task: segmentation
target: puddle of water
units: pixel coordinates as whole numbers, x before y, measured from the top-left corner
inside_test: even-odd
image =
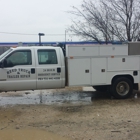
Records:
[[[93,95],[92,91],[72,91],[60,92],[48,90],[38,90],[34,91],[26,91],[22,92],[22,95],[20,92],[20,97],[17,93],[17,97],[15,93],[14,94],[13,92],[14,96],[10,96],[12,95],[8,93],[3,94],[3,96],[0,96],[0,104],[1,106],[8,105],[25,104],[47,104],[45,105],[58,104],[70,103],[77,104],[82,103],[89,104],[91,103],[91,99]]]
[[[34,130],[26,129],[22,129],[18,130],[1,130],[0,133],[0,140],[70,140],[70,139],[62,137],[58,135],[48,132],[39,130],[35,130],[34,128]]]
[[[29,91],[13,92],[9,92],[0,94],[0,106],[10,105],[25,104],[47,104],[45,105],[60,104],[70,103],[73,104],[89,104],[93,103],[96,99],[111,99],[111,97],[109,94],[101,93],[97,92],[92,90],[86,89],[86,91],[73,91],[67,90],[69,91],[53,90],[41,90]],[[134,94],[135,97],[131,97],[136,99],[139,98],[140,94],[140,92],[136,92],[138,93]]]

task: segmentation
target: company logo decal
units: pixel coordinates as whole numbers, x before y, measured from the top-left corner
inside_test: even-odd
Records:
[[[30,72],[31,74],[30,70],[19,68],[17,69],[11,69],[7,71],[7,78],[30,78]]]

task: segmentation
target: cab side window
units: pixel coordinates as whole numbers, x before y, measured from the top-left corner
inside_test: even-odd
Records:
[[[38,61],[39,65],[52,64],[57,64],[58,62],[57,63],[57,58],[56,51],[54,50],[50,50],[45,49],[41,50],[38,50]]]
[[[11,67],[19,65],[32,65],[31,50],[18,50],[20,51],[16,51],[11,54],[7,57],[4,65],[6,66],[4,67]]]

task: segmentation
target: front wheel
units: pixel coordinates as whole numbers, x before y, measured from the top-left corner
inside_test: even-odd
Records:
[[[133,85],[131,81],[132,80],[128,80],[130,79],[123,77],[121,77],[117,79],[112,83],[111,90],[111,92],[114,97],[120,99],[125,99],[129,97],[130,97],[131,93],[132,95],[133,89]]]

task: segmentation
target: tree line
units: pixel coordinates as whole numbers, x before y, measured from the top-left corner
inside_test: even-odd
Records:
[[[102,41],[108,42],[116,40],[119,41],[140,41],[140,0],[98,0],[100,1],[92,0],[83,0],[82,4],[81,4],[80,8],[73,6],[71,11],[67,11],[73,15],[72,24],[67,30],[71,31],[85,40],[90,40],[90,41],[94,40],[100,43]]]

